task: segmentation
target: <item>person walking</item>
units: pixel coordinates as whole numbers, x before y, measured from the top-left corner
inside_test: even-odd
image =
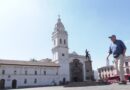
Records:
[[[117,74],[120,78],[120,80],[119,84],[127,84],[124,74],[124,68],[123,68],[125,56],[126,51],[126,47],[124,43],[122,42],[124,41],[118,40],[117,41],[116,35],[113,35],[109,37],[112,42],[112,44],[111,44],[109,49],[109,53],[107,57],[107,60],[109,60],[109,57],[112,53],[114,58],[115,64],[115,69],[116,67]]]

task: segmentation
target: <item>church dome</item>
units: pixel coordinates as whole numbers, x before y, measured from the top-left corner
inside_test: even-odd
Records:
[[[61,20],[59,16],[57,23],[55,25],[55,30],[58,31],[64,31],[65,29],[63,23],[62,24]]]
[[[79,55],[74,51],[71,53],[74,55]]]

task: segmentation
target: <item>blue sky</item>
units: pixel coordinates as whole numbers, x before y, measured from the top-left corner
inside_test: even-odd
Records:
[[[127,51],[127,55],[130,55],[130,34],[129,36],[130,30],[130,11],[129,13],[130,7],[130,1],[128,0],[0,0],[0,58],[5,59],[28,60],[32,58],[38,59],[47,58],[52,58],[51,47],[52,49],[51,35],[54,29],[54,26],[57,21],[58,14],[62,15],[61,16],[62,21],[65,26],[65,27],[69,34],[69,44],[70,52],[76,51],[79,54],[85,55],[85,51],[86,47],[89,50],[92,57],[93,64],[93,68],[95,69],[102,66],[106,65],[105,61],[108,50],[108,48],[111,42],[108,38],[109,35],[113,34],[117,35],[117,37],[125,42],[128,49]]]

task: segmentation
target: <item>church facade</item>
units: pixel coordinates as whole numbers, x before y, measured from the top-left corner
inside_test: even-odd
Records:
[[[36,61],[36,60],[27,61],[11,60],[6,60],[0,59],[0,88],[10,88],[29,87],[40,86],[51,85],[55,85],[64,84],[67,82],[78,82],[89,81],[93,79],[94,77],[92,67],[92,62],[90,58],[85,58],[87,57],[83,55],[79,55],[75,52],[71,53],[69,53],[68,40],[68,34],[60,18],[58,18],[58,20],[56,24],[55,25],[54,31],[52,34],[52,38],[53,46],[52,50],[53,58],[51,59],[44,59]]]

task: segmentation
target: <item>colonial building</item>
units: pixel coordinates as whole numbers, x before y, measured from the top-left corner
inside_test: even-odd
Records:
[[[56,85],[63,84],[67,82],[77,82],[88,81],[93,79],[92,63],[90,59],[91,58],[87,58],[83,55],[79,55],[75,52],[71,53],[69,53],[68,39],[68,34],[63,24],[62,23],[60,18],[58,18],[58,20],[55,26],[54,31],[52,34],[52,38],[53,46],[52,50],[53,58],[51,59],[35,60],[28,61],[22,60],[24,61],[14,60],[6,60],[0,59],[0,88],[13,88],[26,87],[39,86],[52,85]]]
[[[98,71],[100,79],[106,79],[110,77],[116,76],[117,74],[117,72],[114,66],[115,65],[108,65],[110,66],[105,66],[98,69]],[[130,56],[127,56],[125,59],[124,67],[125,75],[126,75],[130,74]]]

